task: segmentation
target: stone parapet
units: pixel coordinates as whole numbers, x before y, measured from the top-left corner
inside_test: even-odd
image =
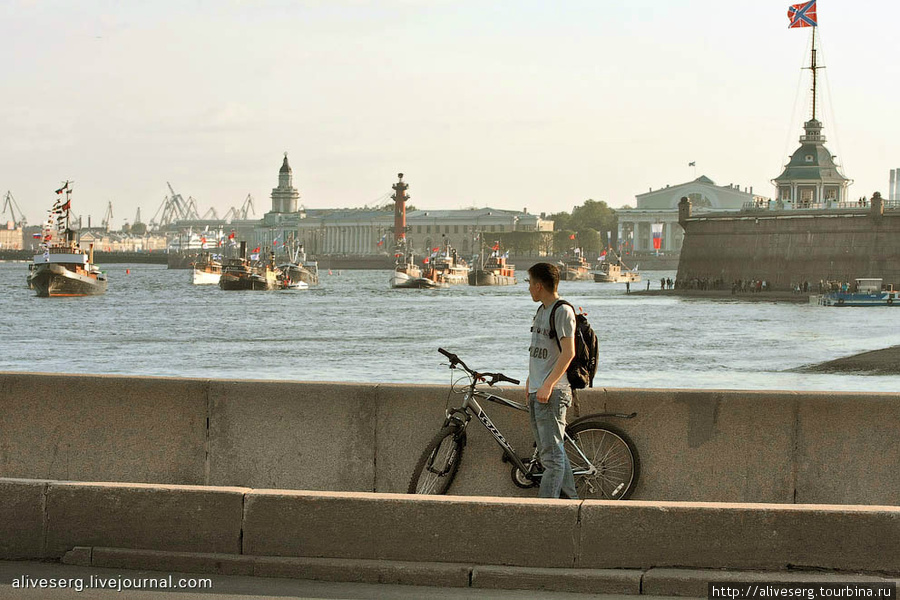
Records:
[[[417,458],[444,421],[444,410],[461,400],[441,385],[316,383],[0,373],[0,477],[110,482],[237,486],[246,488],[405,493]],[[594,388],[580,391],[577,413],[611,412],[637,415],[630,419],[606,419],[633,439],[643,467],[633,500],[781,503],[900,505],[900,480],[894,475],[900,460],[900,445],[893,443],[900,414],[899,394],[716,390],[687,390]],[[516,488],[498,445],[476,419],[469,424],[463,462],[449,493],[470,496],[535,497],[537,490]],[[521,456],[531,456],[533,441],[525,413],[487,402],[490,417]],[[522,387],[497,391],[517,401],[525,400]]]

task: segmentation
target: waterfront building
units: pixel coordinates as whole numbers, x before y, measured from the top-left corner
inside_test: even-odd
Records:
[[[804,123],[804,135],[800,135],[800,146],[790,158],[782,173],[771,182],[777,187],[777,197],[779,208],[792,209],[807,209],[841,207],[848,201],[848,186],[852,182],[841,173],[834,156],[824,145],[826,138],[822,133],[823,125],[813,113],[813,118]]]
[[[392,255],[394,250],[393,231],[395,219],[393,201],[382,207],[337,209],[304,207],[299,203],[300,193],[294,186],[293,173],[286,153],[278,174],[278,185],[271,192],[271,209],[260,219],[242,219],[210,221],[179,220],[170,229],[183,233],[187,231],[222,230],[226,238],[233,233],[236,241],[247,241],[250,247],[279,249],[282,245],[301,244],[309,255],[367,256]],[[406,213],[407,239],[412,249],[420,256],[428,254],[446,240],[461,253],[473,254],[479,251],[481,242],[478,236],[482,234],[486,244],[493,244],[500,234],[512,232],[552,232],[554,223],[543,216],[527,212],[488,208],[448,210],[413,210]]]
[[[107,252],[150,252],[165,251],[167,247],[167,240],[165,235],[147,233],[143,235],[138,235],[100,230],[95,228],[78,231],[78,242],[81,248],[87,249],[93,244],[95,250]]]
[[[678,203],[683,196],[691,200],[694,215],[706,212],[729,212],[738,211],[750,204],[755,205],[767,204],[769,199],[753,194],[753,187],[741,189],[737,184],[718,186],[707,176],[701,176],[694,180],[672,186],[667,185],[663,188],[636,195],[636,209],[617,209],[618,225],[617,237],[619,250],[636,253],[654,252],[652,229],[654,224],[662,224],[661,254],[677,255],[683,247],[684,231],[678,224]]]
[[[274,188],[271,195],[272,204],[272,208],[269,214],[294,213],[298,213],[299,192],[293,185],[293,177],[292,170],[288,161],[287,153],[285,151],[283,163],[279,172],[279,176],[278,187]]]
[[[388,255],[394,251],[393,232],[395,218],[393,202],[383,207],[355,209],[326,209],[306,208],[298,204],[299,192],[293,186],[291,170],[286,154],[279,175],[279,186],[272,191],[272,210],[265,214],[261,221],[232,222],[230,228],[256,245],[272,247],[292,240],[303,245],[306,251],[313,255],[345,255],[367,256]],[[485,242],[493,243],[497,234],[516,231],[553,231],[553,223],[542,216],[530,214],[527,210],[515,211],[490,208],[448,210],[413,210],[406,213],[407,235],[408,244],[419,255],[429,254],[445,240],[462,253],[473,254],[481,248],[478,234],[483,234]]]
[[[8,221],[0,231],[0,249],[17,250],[24,248],[24,237],[23,228],[16,225],[13,221]]]

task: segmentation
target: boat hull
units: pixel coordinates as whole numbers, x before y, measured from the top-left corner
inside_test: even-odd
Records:
[[[274,277],[270,278],[262,276],[254,275],[247,276],[245,275],[239,276],[227,273],[221,275],[219,282],[219,287],[223,290],[230,291],[253,290],[273,290],[277,288],[277,283]]]
[[[37,264],[29,281],[38,297],[59,297],[103,295],[107,290],[108,284],[105,278],[83,275],[74,272],[58,264]]]
[[[847,307],[896,306],[900,307],[900,294],[888,292],[870,294],[860,293],[846,293],[838,292],[836,293],[829,293],[818,297],[818,304],[824,306]]]
[[[446,287],[439,284],[430,279],[422,277],[409,277],[408,275],[401,273],[395,273],[391,278],[391,287],[397,289],[434,289],[440,287]]]
[[[560,280],[565,281],[587,280],[591,279],[591,274],[587,271],[578,271],[571,269],[560,269]]]
[[[595,282],[602,283],[633,283],[642,281],[640,275],[635,273],[623,273],[617,276],[612,277],[605,273],[595,273],[593,277]]]
[[[302,265],[290,264],[279,264],[279,269],[286,274],[289,279],[294,282],[302,282],[307,284],[307,287],[318,285],[318,273],[311,270]]]
[[[194,285],[215,285],[219,283],[221,277],[221,273],[215,273],[197,269],[193,269],[192,276],[192,281]]]
[[[476,270],[470,272],[468,276],[468,284],[474,286],[491,286],[514,285],[518,282],[515,276],[497,274],[489,271]]]

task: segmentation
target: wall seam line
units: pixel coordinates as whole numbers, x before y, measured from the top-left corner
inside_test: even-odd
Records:
[[[380,393],[380,385],[376,383],[374,387],[375,412],[372,426],[373,428],[373,457],[372,492],[375,493],[378,491],[378,428],[381,402]]]

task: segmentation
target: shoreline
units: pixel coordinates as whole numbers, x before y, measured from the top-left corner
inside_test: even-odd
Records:
[[[799,294],[788,291],[771,291],[755,293],[748,292],[732,294],[730,290],[703,290],[665,289],[648,289],[633,290],[627,295],[634,296],[656,296],[731,300],[737,302],[776,302],[809,303],[809,298],[818,294],[808,292]]]
[[[884,349],[869,351],[816,364],[796,368],[791,370],[792,372],[813,373],[864,373],[872,375],[900,375],[900,346],[893,346]]]

